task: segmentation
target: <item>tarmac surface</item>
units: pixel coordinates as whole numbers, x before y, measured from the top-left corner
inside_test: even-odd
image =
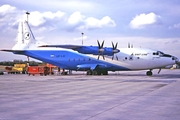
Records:
[[[0,75],[0,119],[21,120],[31,119],[36,120],[50,120],[54,119],[63,120],[180,120],[180,70],[163,70],[158,75],[156,70],[153,70],[154,75],[150,77],[145,75],[145,71],[125,72],[111,73],[107,76],[87,76],[84,74],[76,74],[64,76],[60,75],[42,76],[37,75],[33,76],[23,75]]]

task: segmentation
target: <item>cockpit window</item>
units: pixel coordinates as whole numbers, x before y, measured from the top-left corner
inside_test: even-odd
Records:
[[[153,52],[153,55],[159,55],[158,52]]]
[[[156,51],[160,54],[158,55],[163,55],[164,53],[160,51]]]
[[[162,58],[163,57],[173,57],[171,55],[167,54],[163,54]]]
[[[164,53],[160,51],[156,51],[158,52],[153,52],[153,55],[163,55]]]
[[[155,52],[153,52],[153,55],[158,55],[162,57],[172,57],[172,56],[168,54],[164,54],[163,52],[159,51]]]

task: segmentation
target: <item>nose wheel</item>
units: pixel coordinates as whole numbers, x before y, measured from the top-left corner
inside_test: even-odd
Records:
[[[152,74],[152,71],[147,71],[146,74],[148,76],[152,76],[153,72]]]

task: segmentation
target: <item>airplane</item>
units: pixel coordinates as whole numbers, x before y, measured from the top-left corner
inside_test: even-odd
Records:
[[[4,49],[0,51],[11,52],[15,54],[23,55],[34,58],[41,61],[52,64],[58,67],[68,70],[82,71],[86,71],[88,75],[108,75],[108,71],[123,71],[144,70],[148,70],[146,73],[147,76],[152,76],[152,69],[159,69],[158,74],[161,70],[167,66],[176,64],[179,61],[177,57],[159,51],[146,48],[135,48],[131,47],[125,48],[117,48],[118,43],[114,44],[112,41],[112,47],[104,47],[104,40],[101,44],[97,39],[98,46],[94,46],[72,45],[49,45],[41,41],[35,39],[35,38],[27,21],[25,19],[23,22],[19,22],[17,38],[17,42],[12,49]]]

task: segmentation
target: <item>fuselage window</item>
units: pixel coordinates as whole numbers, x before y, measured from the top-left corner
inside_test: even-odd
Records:
[[[127,57],[125,57],[125,60],[127,60]]]
[[[54,58],[54,55],[50,55],[51,58]]]
[[[129,58],[129,60],[132,60],[133,59],[131,55]]]

